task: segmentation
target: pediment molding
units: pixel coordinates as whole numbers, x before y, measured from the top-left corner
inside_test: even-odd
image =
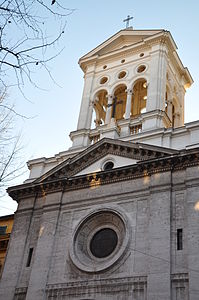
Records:
[[[37,195],[41,196],[60,191],[65,192],[72,190],[74,190],[86,188],[123,181],[130,180],[142,177],[150,176],[157,173],[168,172],[168,171],[173,172],[184,169],[188,167],[197,166],[199,165],[199,148],[194,150],[188,150],[179,154],[175,154],[168,156],[164,156],[157,158],[153,158],[145,161],[141,161],[136,164],[113,169],[108,171],[101,171],[94,174],[88,174],[77,176],[55,178],[51,180],[38,183],[29,183],[14,187],[8,188],[8,193],[14,200],[19,201],[20,199],[32,197]]]
[[[155,36],[159,34],[164,34],[165,30],[161,29],[157,30],[135,30],[131,29],[129,30],[123,29],[125,30],[121,30],[115,34],[95,48],[80,58],[80,62],[86,59],[93,57],[97,55],[103,54],[111,52],[115,50],[121,49],[122,44],[124,47],[142,42],[144,39],[148,39]]]
[[[124,157],[140,161],[164,157],[178,152],[178,151],[160,147],[152,146],[140,143],[136,143],[128,142],[121,141],[104,138],[95,144],[91,146],[71,159],[59,165],[45,174],[41,177],[36,180],[35,183],[43,182],[48,182],[57,179],[64,178],[68,178],[73,176],[102,158],[109,154],[116,156]]]

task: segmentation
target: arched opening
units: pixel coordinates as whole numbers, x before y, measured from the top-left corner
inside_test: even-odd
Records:
[[[111,116],[113,119],[114,117],[116,121],[119,120],[123,119],[125,114],[126,104],[127,96],[126,89],[127,89],[126,85],[122,84],[116,88],[114,93],[112,107]]]
[[[147,91],[147,81],[144,79],[139,79],[135,84],[133,90],[133,92],[131,104],[131,117],[136,117],[134,116],[139,115],[142,113],[146,112]]]
[[[93,121],[95,125],[95,127],[102,125],[105,123],[106,112],[107,108],[107,91],[105,90],[100,90],[96,95],[94,100],[94,104],[95,116],[93,119]]]

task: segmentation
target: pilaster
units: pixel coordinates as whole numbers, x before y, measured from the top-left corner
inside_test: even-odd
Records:
[[[0,281],[0,299],[10,300],[14,299],[15,290],[20,280],[20,276],[22,269],[25,252],[26,243],[29,234],[30,226],[32,218],[32,207],[29,207],[29,209],[26,209],[26,212],[17,212],[15,216],[14,224],[9,244],[8,252],[6,258],[3,272],[2,277]],[[33,205],[35,199],[29,199],[29,204]]]
[[[161,44],[152,46],[151,56],[150,69],[150,77],[147,96],[147,106],[146,110],[149,111],[156,109],[159,109],[164,110],[164,106],[166,87],[166,79],[167,57],[167,48],[163,41]]]
[[[170,272],[171,274],[170,265],[170,259],[171,261],[170,253],[171,249],[170,242],[171,223],[170,225],[171,202],[170,181],[171,176],[170,172],[166,172],[162,174],[155,174],[151,176],[151,184],[150,189],[151,191],[151,195],[149,203],[150,217],[148,227],[149,243],[148,254],[148,273],[147,296],[147,300],[166,300],[171,299],[171,285]],[[164,186],[164,189],[160,187],[158,191],[157,186]]]
[[[42,216],[42,220],[38,239],[37,244],[35,251],[34,260],[32,264],[32,268],[26,298],[28,300],[36,299],[39,300],[43,300],[45,296],[45,288],[48,281],[48,275],[50,271],[51,266],[53,257],[52,257],[54,245],[54,241],[56,234],[58,224],[59,220],[59,205],[62,198],[62,192],[60,192],[55,195],[47,195],[46,199],[46,203],[50,204],[50,205],[54,204],[54,209],[45,208]],[[54,203],[56,200],[56,204]]]
[[[92,116],[91,109],[90,105],[91,105],[90,101],[90,97],[92,89],[93,81],[94,77],[95,65],[93,65],[89,73],[85,75],[84,84],[84,88],[83,93],[80,110],[77,128],[77,130],[85,128],[87,129],[89,128],[89,124],[91,121]]]

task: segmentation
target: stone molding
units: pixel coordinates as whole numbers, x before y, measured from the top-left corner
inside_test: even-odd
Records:
[[[70,248],[70,258],[75,266],[80,270],[84,272],[95,273],[103,271],[108,269],[114,265],[123,258],[126,253],[128,249],[129,241],[131,233],[131,227],[128,219],[126,214],[120,207],[116,206],[103,206],[101,205],[92,211],[83,218],[81,220],[74,230]],[[118,240],[116,247],[111,254],[100,259],[92,255],[89,248],[90,243],[91,239],[95,233],[104,228],[110,228],[114,230],[117,234]]]
[[[62,190],[65,191],[70,190],[79,189],[105,184],[134,179],[142,177],[149,176],[156,173],[162,172],[179,170],[187,168],[192,166],[199,165],[199,161],[193,161],[193,155],[187,157],[187,162],[182,164],[180,159],[175,158],[171,158],[155,161],[151,161],[146,163],[128,166],[113,170],[100,172],[96,174],[83,175],[69,178],[62,178],[38,184],[38,185],[25,186],[21,188],[14,189],[12,188],[8,189],[9,194],[13,199],[18,200],[23,198],[27,198],[33,196],[37,194],[42,195],[45,190],[45,195],[48,193],[54,193]],[[193,162],[192,163],[189,161],[189,157]]]
[[[112,144],[99,142],[99,147],[94,147],[94,151],[85,150],[83,156],[64,166],[53,172],[47,177],[42,180],[43,176],[41,179],[34,182],[25,184],[18,186],[9,188],[8,192],[11,197],[17,201],[22,198],[27,198],[31,196],[40,195],[62,191],[86,188],[88,187],[133,179],[152,175],[156,173],[170,171],[174,172],[189,167],[199,165],[199,153],[198,148],[189,150],[177,151],[168,150],[168,153],[155,151],[154,147],[148,148],[143,145],[134,145],[134,147],[128,147],[126,143],[118,143]],[[94,174],[89,174],[77,176],[73,175],[80,171],[106,154],[110,154],[124,156],[140,160],[137,164],[130,165],[106,171],[100,171]]]
[[[46,291],[49,298],[54,296],[58,297],[62,295],[63,292],[66,295],[77,295],[75,294],[81,295],[87,292],[96,293],[103,293],[118,292],[132,290],[145,290],[147,285],[147,277],[145,276],[135,276],[135,277],[113,278],[108,278],[108,280],[104,278],[95,280],[89,280],[89,286],[87,280],[85,281],[70,282],[68,283],[47,285]]]
[[[189,281],[189,277],[188,273],[175,273],[177,274],[172,274],[171,276],[171,280],[174,282],[179,282],[183,281],[187,282]]]
[[[13,299],[25,299],[26,298],[27,290],[29,288],[25,287],[19,287],[15,289],[15,298]]]

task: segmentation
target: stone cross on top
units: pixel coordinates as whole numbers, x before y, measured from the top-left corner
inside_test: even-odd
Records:
[[[126,22],[126,28],[129,28],[129,22],[132,18],[133,19],[133,17],[131,17],[129,14],[126,19],[123,20],[123,22]]]

